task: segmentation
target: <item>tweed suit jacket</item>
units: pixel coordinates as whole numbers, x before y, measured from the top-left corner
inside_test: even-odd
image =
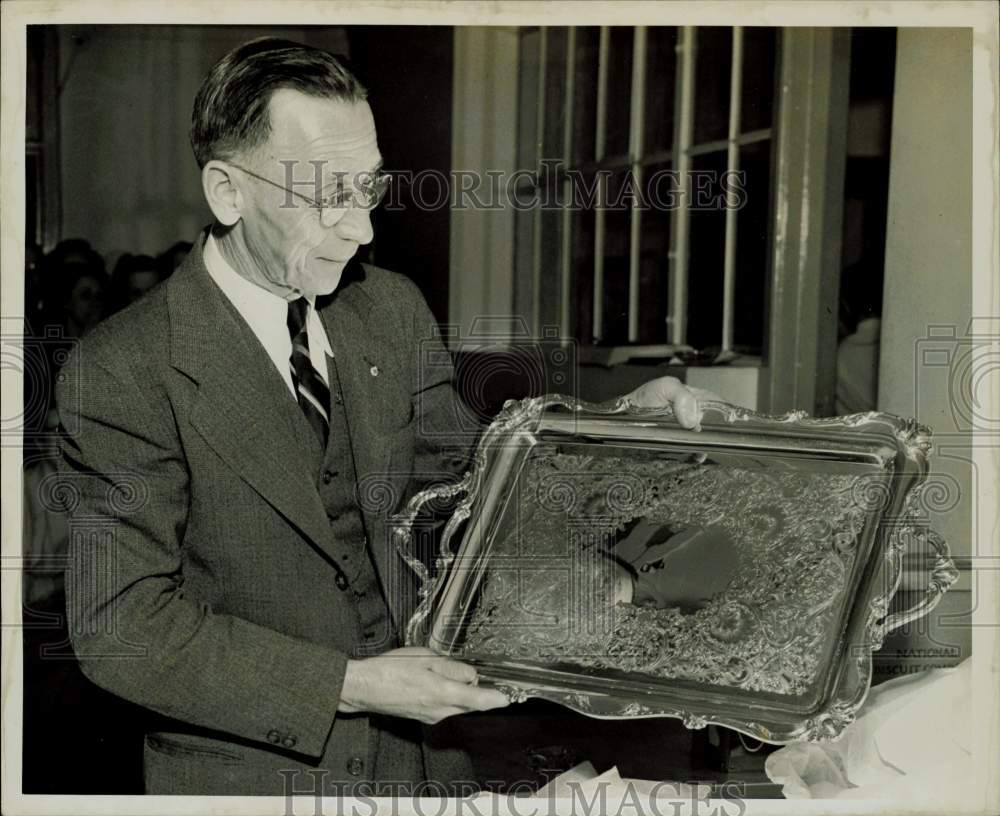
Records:
[[[328,793],[340,782],[359,783],[357,759],[366,758],[379,719],[336,712],[347,662],[362,639],[354,600],[335,586],[337,547],[298,433],[301,412],[267,355],[209,276],[202,259],[203,236],[180,269],[136,304],[109,319],[83,340],[64,367],[57,396],[64,427],[62,485],[70,501],[71,539],[67,591],[70,632],[82,669],[93,682],[156,713],[163,725],[145,739],[147,793],[283,794],[288,777],[304,771],[293,786],[308,793],[319,778]],[[474,435],[457,430],[466,420],[451,384],[450,358],[433,333],[434,320],[416,287],[403,276],[357,263],[355,276],[317,307],[335,353],[347,414],[367,541],[399,632],[409,612],[410,575],[390,542],[388,518],[425,478],[462,469]],[[460,753],[423,757],[430,778],[468,774]]]

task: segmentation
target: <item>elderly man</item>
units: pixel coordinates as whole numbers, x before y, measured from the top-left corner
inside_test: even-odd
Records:
[[[58,394],[65,427],[63,478],[74,502],[68,601],[74,647],[88,678],[157,715],[145,743],[145,789],[156,794],[273,794],[371,790],[400,791],[424,779],[462,779],[461,756],[423,748],[420,724],[508,704],[498,691],[477,687],[475,669],[422,649],[397,648],[406,610],[406,575],[389,539],[387,521],[416,478],[464,466],[470,440],[455,431],[461,410],[432,331],[433,319],[416,287],[402,276],[351,261],[359,247],[373,239],[370,213],[386,187],[372,114],[358,81],[332,56],[292,42],[263,38],[236,48],[211,69],[195,99],[190,136],[214,222],[173,277],[100,327],[81,344]],[[686,425],[699,421],[695,397],[673,379],[650,382],[632,396],[640,405],[672,402]],[[392,487],[396,506],[363,500],[373,477]]]

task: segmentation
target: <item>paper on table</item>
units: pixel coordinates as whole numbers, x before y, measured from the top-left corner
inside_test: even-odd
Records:
[[[898,678],[873,688],[854,723],[845,730],[839,740],[829,744],[793,743],[768,756],[764,770],[772,781],[782,785],[785,798],[892,798],[896,801],[910,800],[925,803],[951,799],[964,788],[971,772],[971,659],[952,669],[938,669]]]
[[[551,801],[568,799],[577,802],[598,802],[609,812],[618,812],[617,803],[627,803],[630,808],[642,808],[650,802],[665,800],[690,802],[694,800],[707,800],[711,791],[708,785],[690,785],[686,783],[622,778],[616,766],[598,775],[591,762],[585,761],[559,775],[537,790],[531,797]],[[482,791],[476,801],[500,798],[497,794]]]
[[[572,795],[573,790],[569,783],[575,783],[581,785],[591,782],[599,777],[596,770],[589,761],[585,761],[562,773],[540,788],[535,794],[540,797],[552,797],[559,798]],[[613,768],[601,776],[607,776],[613,772],[616,780],[618,780],[617,769]]]
[[[708,785],[692,786],[686,783],[625,778],[621,778],[616,765],[598,776],[591,762],[584,762],[559,775],[537,791],[536,796],[554,798],[587,797],[587,802],[602,791],[608,800],[615,801],[627,797],[638,797],[648,800],[652,798],[682,799],[689,801],[695,798],[707,799],[711,790]]]

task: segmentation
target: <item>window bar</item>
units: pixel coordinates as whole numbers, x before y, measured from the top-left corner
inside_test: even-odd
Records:
[[[692,145],[689,150],[689,156],[703,155],[727,150],[731,141],[727,134],[726,138]],[[739,134],[735,140],[738,145],[745,146],[769,139],[771,135],[771,128],[764,128]]]
[[[560,333],[563,343],[569,343],[571,336],[571,296],[572,250],[573,192],[571,180],[567,176],[562,185],[563,189],[564,205],[562,213],[562,245],[560,257],[561,265],[560,296]],[[563,160],[567,168],[572,162],[572,152],[574,125],[575,65],[576,41],[577,29],[572,26],[568,28],[566,62],[566,82],[565,89],[566,97],[563,142]]]
[[[633,58],[631,84],[629,149],[634,189],[641,192],[643,183],[643,168],[641,164],[644,136],[646,64],[647,29],[638,25],[634,32]],[[630,222],[629,253],[629,278],[628,341],[635,344],[639,339],[639,312],[642,210],[633,203]]]
[[[538,80],[536,95],[536,187],[541,193],[540,186],[544,181],[541,175],[541,163],[543,147],[545,122],[545,95],[547,60],[547,27],[539,26],[539,57]],[[533,229],[532,234],[532,328],[534,336],[541,337],[541,267],[542,245],[542,208],[536,205],[532,214]]]
[[[670,280],[670,291],[669,342],[678,346],[686,342],[686,326],[689,223],[689,200],[691,189],[689,174],[691,162],[690,151],[693,129],[696,33],[696,27],[682,27],[681,40],[677,47],[677,79],[675,97],[675,118],[676,124],[674,154],[677,158],[676,169],[681,186],[678,206],[671,221]]]
[[[604,247],[605,213],[602,205],[605,197],[605,176],[598,170],[596,190],[597,198],[595,216],[593,303],[591,335],[595,343],[600,341],[603,331]],[[610,32],[608,26],[602,26],[600,30],[598,56],[598,87],[596,110],[595,159],[599,162],[604,158],[606,138],[607,93],[610,41]]]
[[[738,214],[730,199],[726,204],[724,260],[723,312],[722,331],[722,352],[732,351],[734,330],[734,294],[737,236]],[[730,98],[729,139],[727,150],[727,170],[731,174],[739,170],[740,163],[739,146],[742,82],[743,28],[738,26],[733,28]]]

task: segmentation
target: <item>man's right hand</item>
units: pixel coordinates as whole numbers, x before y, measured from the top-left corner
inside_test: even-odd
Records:
[[[481,711],[507,706],[510,700],[497,690],[476,688],[477,672],[473,667],[452,659],[437,655],[427,648],[407,647],[393,650],[371,658],[348,661],[338,711],[345,713],[373,712],[414,719],[427,724],[433,724],[447,717],[472,711]]]

